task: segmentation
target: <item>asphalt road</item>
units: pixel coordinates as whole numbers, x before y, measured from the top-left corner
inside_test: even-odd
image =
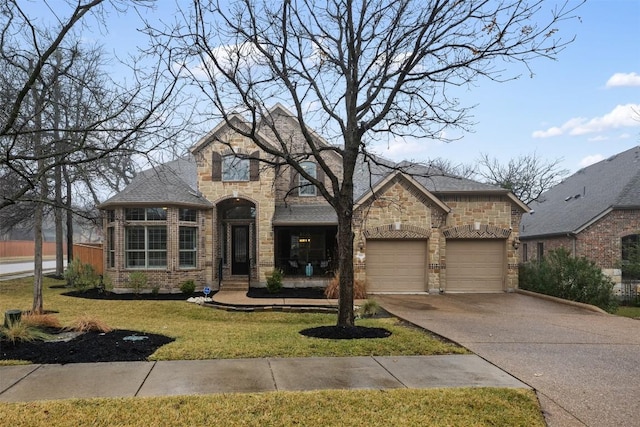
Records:
[[[20,262],[0,263],[0,280],[7,280],[19,277],[23,277],[33,275],[34,265],[34,261],[30,261],[26,262]],[[55,272],[56,260],[43,261],[43,270],[46,272],[54,270]]]
[[[375,297],[387,311],[464,346],[536,390],[548,425],[552,427],[577,426],[640,426],[640,321],[596,312],[573,306],[515,293],[511,294],[383,295]]]

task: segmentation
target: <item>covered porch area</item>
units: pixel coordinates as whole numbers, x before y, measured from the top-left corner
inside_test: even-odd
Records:
[[[337,220],[331,206],[299,206],[277,207],[273,220],[275,253],[274,265],[285,273],[285,277],[327,279],[332,278],[337,267]]]

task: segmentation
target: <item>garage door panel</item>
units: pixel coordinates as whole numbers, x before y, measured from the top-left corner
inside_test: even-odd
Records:
[[[447,241],[446,254],[446,292],[498,292],[503,290],[503,281],[505,265],[504,259],[505,245],[505,240],[481,240],[477,241],[461,240]]]
[[[424,292],[426,288],[426,275],[427,241],[381,240],[372,240],[367,242],[366,267],[367,284],[369,292]]]

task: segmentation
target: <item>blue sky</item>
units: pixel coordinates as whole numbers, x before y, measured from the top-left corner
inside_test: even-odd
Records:
[[[376,152],[395,160],[409,159],[423,161],[440,157],[456,163],[474,164],[482,152],[504,163],[515,157],[535,153],[538,157],[551,161],[562,158],[561,167],[573,172],[583,167],[640,144],[640,0],[589,0],[576,13],[581,19],[564,22],[561,28],[563,38],[575,34],[577,40],[560,53],[556,61],[538,60],[531,65],[535,76],[531,77],[524,68],[516,69],[522,75],[518,80],[502,83],[480,80],[475,87],[459,94],[465,105],[478,105],[472,112],[474,123],[473,132],[463,134],[461,138],[453,142],[397,140],[378,146]],[[121,56],[137,42],[135,27],[138,23],[137,17],[131,11],[125,16],[112,15],[108,21],[108,33],[94,32],[93,36],[107,49]],[[150,17],[171,20],[174,1],[161,0],[154,12],[148,12]],[[557,2],[549,1],[549,9]]]
[[[422,159],[441,157],[455,163],[474,163],[482,152],[505,163],[510,159],[535,152],[539,158],[550,160],[563,159],[561,166],[572,173],[583,167],[640,144],[640,0],[589,0],[577,12],[581,21],[566,22],[561,28],[564,34],[576,34],[576,41],[559,54],[557,61],[542,60],[533,63],[534,78],[524,74],[518,80],[499,84],[480,80],[477,87],[463,95],[470,105],[478,104],[473,113],[475,122],[474,132],[465,134],[460,140],[448,143],[434,142],[425,143],[397,142],[381,152],[389,157]]]

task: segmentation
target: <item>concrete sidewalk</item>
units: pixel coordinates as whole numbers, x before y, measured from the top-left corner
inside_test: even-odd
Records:
[[[285,390],[296,391],[331,389],[367,389],[477,387],[529,388],[528,386],[476,355],[446,355],[441,356],[282,358],[141,362],[122,362],[60,365],[27,365],[0,367],[0,402],[10,402],[78,398],[190,395],[220,393],[249,393]]]

